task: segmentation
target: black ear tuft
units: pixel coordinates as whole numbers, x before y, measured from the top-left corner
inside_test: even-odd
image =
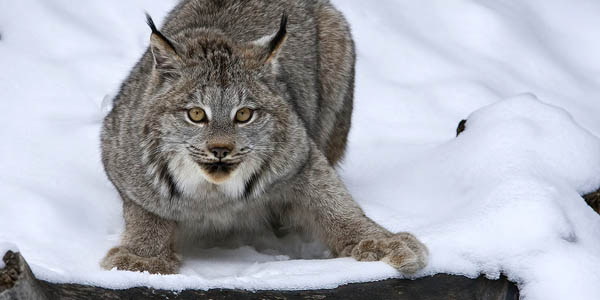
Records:
[[[150,16],[146,13],[147,24],[152,31],[150,39],[150,47],[154,60],[156,69],[165,73],[173,74],[178,67],[180,60],[180,58],[173,43],[157,29],[155,24]]]
[[[172,48],[172,49],[176,54],[176,50],[172,42],[161,33],[157,28],[151,16],[146,12],[145,14],[146,18],[146,22],[152,31],[152,33],[164,41],[168,46]]]
[[[261,68],[264,66],[271,66],[274,71],[278,67],[277,58],[288,36],[288,32],[287,28],[288,22],[288,15],[284,12],[281,17],[280,23],[277,32],[264,36],[249,43],[243,46],[242,51],[243,56],[246,58],[246,66],[252,68]]]
[[[269,53],[267,57],[267,62],[272,60],[277,54],[287,37],[287,29],[288,17],[286,13],[284,12],[281,17],[280,26],[278,31],[268,43],[268,49]]]
[[[158,29],[157,29],[153,20],[150,15],[146,12],[145,14],[146,18],[146,22],[151,29],[152,31],[152,33],[159,33]]]
[[[280,27],[278,31],[271,41],[269,43],[269,49],[271,53],[275,52],[281,45],[287,36],[287,27],[288,17],[286,13],[284,12],[281,19],[280,23]]]

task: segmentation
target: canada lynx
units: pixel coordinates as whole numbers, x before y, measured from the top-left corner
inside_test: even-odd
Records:
[[[102,133],[102,158],[106,172],[122,197],[125,227],[120,246],[111,249],[100,264],[107,269],[134,270],[165,274],[177,272],[181,261],[175,253],[175,235],[180,225],[192,225],[204,236],[216,236],[233,232],[261,230],[274,223],[311,234],[329,247],[335,256],[350,256],[362,261],[383,260],[405,273],[412,273],[426,266],[427,248],[409,233],[391,233],[367,217],[348,192],[334,169],[344,153],[351,120],[354,83],[354,46],[345,18],[326,0],[190,0],[179,3],[168,16],[160,32],[148,16],[152,31],[149,48],[123,84],[111,111],[104,121]]]

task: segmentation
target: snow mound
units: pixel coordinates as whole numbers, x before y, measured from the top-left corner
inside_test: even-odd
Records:
[[[593,299],[589,295],[599,295],[600,289],[593,283],[599,281],[600,255],[600,221],[597,214],[589,208],[579,195],[597,188],[600,178],[600,140],[573,122],[571,116],[562,109],[544,104],[528,95],[505,100],[477,111],[468,118],[466,130],[458,138],[437,147],[413,163],[403,167],[408,170],[389,182],[398,180],[397,197],[418,203],[419,209],[412,209],[415,220],[410,223],[422,225],[417,231],[432,251],[430,267],[425,273],[449,272],[475,276],[481,273],[496,279],[502,272],[519,284],[526,299]]]
[[[495,278],[502,273],[517,282],[525,299],[598,299],[600,289],[600,217],[578,196],[600,187],[600,74],[600,45],[595,28],[600,28],[600,4],[592,1],[438,1],[333,1],[343,11],[352,25],[358,53],[356,101],[348,153],[340,172],[352,194],[369,216],[392,231],[412,231],[430,247],[430,265],[416,276],[424,276],[441,272]],[[237,240],[227,244],[209,244],[185,249],[181,274],[165,276],[100,269],[99,261],[118,240],[123,227],[120,198],[103,173],[99,151],[99,126],[119,85],[148,44],[149,34],[142,11],[147,10],[158,23],[177,1],[113,0],[86,2],[25,0],[0,2],[0,67],[0,78],[0,253],[18,247],[38,278],[54,282],[82,283],[114,288],[141,286],[179,290],[188,288],[295,289],[332,288],[344,283],[402,277],[392,268],[382,262],[362,263],[349,258],[319,259],[327,255],[319,244],[296,237],[278,239],[268,235]],[[454,139],[456,124],[468,115],[467,130]]]

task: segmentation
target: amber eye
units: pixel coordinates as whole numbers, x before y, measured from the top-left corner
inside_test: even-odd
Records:
[[[192,108],[188,110],[188,115],[191,121],[198,123],[201,122],[206,121],[206,114],[204,110],[200,108]]]
[[[248,122],[251,118],[253,114],[253,110],[249,108],[241,108],[241,109],[237,111],[235,118],[236,121],[240,123],[244,123]]]

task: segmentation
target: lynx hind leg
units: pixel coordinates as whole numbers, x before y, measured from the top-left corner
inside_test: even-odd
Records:
[[[338,163],[344,155],[345,151],[348,133],[350,128],[353,103],[354,86],[355,54],[354,46],[349,27],[343,15],[328,3],[322,3],[317,10],[317,25],[319,29],[319,58],[320,106],[320,114],[317,119],[317,133],[314,138],[331,165]]]
[[[428,251],[425,245],[420,242],[411,233],[402,232],[385,238],[369,239],[365,239],[359,242],[351,251],[351,256],[357,260],[362,261],[376,261],[380,260],[386,262],[400,271],[407,274],[412,274],[426,266],[428,258]]]

